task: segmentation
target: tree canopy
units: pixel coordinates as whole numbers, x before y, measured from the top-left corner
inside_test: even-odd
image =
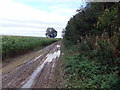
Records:
[[[63,53],[63,58],[65,62],[65,71],[64,69],[66,79],[68,84],[64,86],[67,86],[67,88],[89,88],[102,89],[104,88],[111,89],[115,90],[120,89],[120,2],[88,2],[85,8],[75,10],[79,12],[71,18],[68,22],[66,27],[63,31],[64,36],[63,39],[63,46],[64,48]]]
[[[48,27],[45,34],[47,38],[48,37],[51,38],[55,38],[57,35],[57,31],[53,28]]]
[[[108,33],[108,34],[110,38],[113,34],[113,32],[117,32],[118,31],[120,27],[119,28],[120,14],[120,2],[91,2],[87,3],[86,7],[82,9],[78,10],[77,9],[78,13],[75,15],[69,20],[65,29],[65,32],[64,39],[69,42],[76,44],[78,40],[80,41],[82,37],[90,35],[101,35],[105,32]]]

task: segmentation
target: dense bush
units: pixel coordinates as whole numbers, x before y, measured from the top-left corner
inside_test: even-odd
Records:
[[[65,57],[65,60],[67,60],[65,64],[65,74],[68,79],[69,77],[69,81],[67,82],[71,82],[66,86],[69,88],[110,88],[119,88],[119,84],[120,85],[118,82],[120,82],[120,78],[118,72],[120,69],[120,60],[117,58],[115,56],[111,49],[108,45],[108,44],[103,42],[99,42],[99,48],[93,49],[95,50],[90,50],[90,48],[87,42],[81,42],[80,47],[80,53],[77,55],[70,55]],[[71,53],[69,52],[68,52],[69,54]],[[73,83],[75,84],[72,84]]]
[[[119,21],[119,16],[120,18],[119,12],[120,14],[119,10],[120,4],[119,4],[120,2],[91,2],[92,3],[87,3],[86,7],[83,8],[79,10],[79,12],[71,18],[70,19],[68,22],[64,32],[65,32],[64,38],[65,42],[68,42],[68,44],[65,44],[66,46],[70,44],[73,45],[73,43],[76,44],[79,42],[77,41],[81,41],[81,37],[85,37],[86,35],[89,36],[94,36],[101,35],[105,32],[110,36],[108,37],[112,37],[114,34],[114,32],[120,33],[118,31],[119,27],[120,29],[119,24],[120,26]]]
[[[64,31],[65,33],[63,38],[64,46],[66,47],[64,47],[67,51],[64,52],[65,68],[65,74],[67,81],[68,79],[67,87],[71,88],[99,88],[120,89],[120,2],[91,2],[86,4],[86,7],[83,8],[78,10],[79,12],[71,18],[70,18]]]

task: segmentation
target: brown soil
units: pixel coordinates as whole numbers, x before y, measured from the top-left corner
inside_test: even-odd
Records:
[[[59,41],[57,42],[52,44],[46,47],[38,52],[34,52],[34,54],[27,55],[23,57],[20,58],[20,61],[18,60],[9,64],[2,68],[3,69],[2,78],[2,88],[60,88],[61,86],[61,78],[60,78],[62,74],[61,73],[60,68],[62,64],[61,64],[59,59],[60,53],[60,46],[61,42]]]

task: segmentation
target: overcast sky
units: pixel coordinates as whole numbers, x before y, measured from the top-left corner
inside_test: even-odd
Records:
[[[58,36],[56,37],[61,37],[61,32],[65,27],[67,23],[67,22],[70,18],[71,17],[77,13],[76,10],[76,9],[80,8],[82,4],[84,5],[82,1],[83,0],[0,0],[0,30],[1,34],[13,35],[17,35],[34,36],[38,36],[43,37],[45,36],[45,32],[48,27],[52,27],[56,29],[58,32]]]

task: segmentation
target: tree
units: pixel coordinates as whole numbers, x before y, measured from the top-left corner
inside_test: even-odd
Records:
[[[81,37],[93,35],[100,35],[104,32],[107,32],[110,38],[111,37],[114,35],[114,32],[117,32],[120,27],[120,23],[119,25],[120,19],[120,3],[112,2],[89,2],[84,8],[75,10],[78,12],[78,13],[71,18],[70,19],[67,24],[66,28],[65,29],[64,40],[67,40],[64,42],[70,42],[65,46],[70,45],[70,43],[75,45],[78,44],[78,41],[81,41]]]
[[[65,32],[64,39],[65,39],[70,42],[76,44],[79,42],[77,41],[81,41],[81,37],[83,37],[87,35],[90,35],[90,31],[93,30],[94,26],[94,25],[97,21],[97,19],[101,9],[100,10],[100,5],[96,3],[88,3],[86,7],[79,12],[69,20],[65,29],[66,30]]]
[[[55,38],[57,35],[57,31],[53,28],[48,27],[45,34],[47,38],[48,37],[51,38]]]

